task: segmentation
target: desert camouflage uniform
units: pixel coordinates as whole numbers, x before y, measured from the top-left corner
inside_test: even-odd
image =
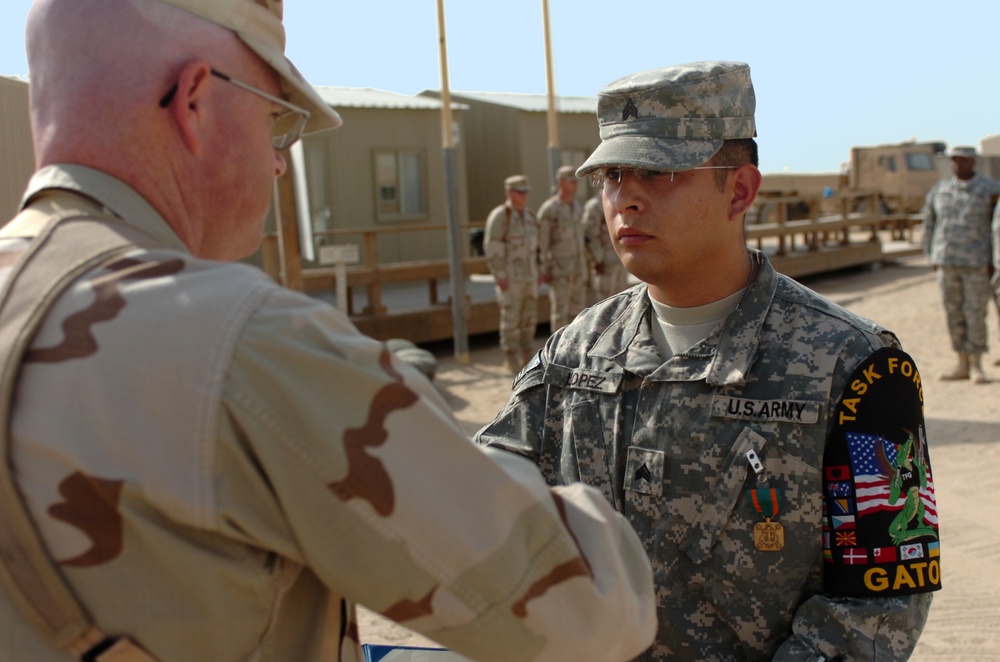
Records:
[[[930,594],[888,598],[833,598],[824,588],[821,537],[824,485],[824,451],[836,417],[832,415],[856,368],[880,348],[897,344],[894,335],[828,302],[775,271],[763,257],[759,276],[742,305],[711,336],[664,363],[650,330],[651,306],[643,284],[584,311],[574,323],[555,334],[515,381],[508,406],[476,436],[479,443],[506,448],[536,461],[553,485],[581,480],[597,487],[629,518],[652,557],[660,611],[657,644],[639,660],[904,660],[915,644],[930,608]],[[751,530],[762,519],[748,507],[745,489],[755,479],[742,452],[755,445],[771,476],[788,491],[778,519],[785,529],[785,546],[779,553],[756,550]],[[728,410],[733,402],[780,402],[798,402],[815,417],[780,416],[750,420]]]
[[[932,265],[936,266],[953,350],[982,355],[988,350],[986,319],[987,305],[992,295],[987,268],[991,263],[991,209],[1000,191],[1000,183],[976,173],[969,181],[961,181],[955,176],[939,181],[927,195],[923,212],[923,248]]]
[[[484,249],[491,273],[497,281],[506,280],[508,289],[504,291],[497,285],[496,294],[500,310],[500,345],[506,353],[523,353],[531,351],[536,330],[538,313],[538,223],[533,213],[528,208],[519,213],[509,202],[492,209],[485,226]]]
[[[434,387],[411,368],[390,358],[387,347],[358,333],[345,316],[328,305],[278,286],[253,267],[194,258],[154,209],[121,181],[81,166],[52,166],[37,173],[25,199],[41,216],[68,209],[85,216],[115,214],[148,235],[148,245],[89,272],[66,291],[47,318],[24,361],[11,423],[14,476],[51,555],[98,624],[111,634],[130,633],[160,660],[235,661],[361,660],[354,603],[359,602],[476,660],[627,659],[649,644],[656,625],[648,563],[630,527],[590,488],[576,486],[550,493],[531,464],[501,451],[485,454],[465,437]],[[0,660],[39,662],[70,659],[46,647],[0,590]],[[19,219],[0,238],[0,281],[27,245]]]
[[[593,279],[596,284],[595,292],[597,302],[623,290],[627,283],[627,274],[613,246],[606,223],[601,193],[586,201],[584,207],[583,218],[589,261],[594,269]],[[600,273],[596,272],[599,264]]]
[[[582,223],[582,206],[575,199],[568,205],[556,195],[546,200],[539,209],[539,253],[542,272],[548,282],[550,302],[550,328],[554,330],[568,323],[584,306],[588,271],[585,243],[585,228]]]

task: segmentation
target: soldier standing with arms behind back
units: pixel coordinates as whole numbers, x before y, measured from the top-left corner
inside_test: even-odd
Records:
[[[547,283],[550,302],[550,329],[554,331],[571,321],[585,307],[588,268],[584,236],[585,229],[582,223],[582,205],[576,198],[578,183],[574,166],[562,166],[557,171],[557,192],[543,203],[539,210],[539,254],[542,282]]]
[[[977,154],[974,147],[954,147],[948,150],[954,176],[938,181],[927,195],[923,211],[923,249],[937,275],[943,299],[951,344],[958,357],[956,368],[940,376],[945,381],[971,379],[976,383],[988,383],[989,379],[982,368],[982,356],[988,351],[987,310],[992,293],[990,279],[992,265],[991,242],[991,211],[1000,192],[1000,183],[975,172]]]
[[[487,219],[485,227],[484,248],[490,270],[495,279],[496,295],[499,308],[499,340],[505,359],[505,367],[512,375],[522,368],[534,348],[533,344],[537,324],[539,275],[538,252],[538,223],[532,211],[526,207],[531,186],[525,175],[513,175],[504,180],[506,202],[493,209]]]
[[[764,254],[746,247],[743,223],[760,187],[755,126],[755,95],[746,63],[701,62],[636,73],[616,81],[597,94],[601,144],[577,172],[601,184],[608,229],[625,267],[643,283],[591,307],[553,335],[514,382],[508,404],[476,439],[538,462],[551,484],[584,481],[597,487],[629,518],[653,561],[659,608],[658,640],[639,660],[743,661],[904,660],[913,650],[940,580],[937,515],[923,422],[919,372],[891,332],[838,306],[775,271]]]
[[[484,453],[470,442],[433,385],[322,301],[280,287],[258,270],[233,262],[252,253],[261,242],[275,178],[285,173],[287,148],[304,132],[334,128],[341,120],[285,58],[281,0],[36,0],[29,13],[26,35],[36,165],[19,213],[0,233],[0,354],[3,407],[0,534],[0,660],[11,662],[87,661],[361,662],[356,602],[476,660],[628,660],[647,646],[656,627],[649,562],[629,525],[590,487],[548,490],[534,466],[502,452]],[[65,581],[70,591],[49,600]],[[39,573],[57,581],[30,581]]]

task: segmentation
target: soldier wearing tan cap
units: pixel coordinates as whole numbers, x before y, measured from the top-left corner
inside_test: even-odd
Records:
[[[540,280],[538,257],[538,222],[534,214],[527,206],[528,195],[531,190],[530,182],[525,175],[513,175],[506,178],[504,184],[506,201],[492,210],[487,218],[484,235],[484,249],[490,270],[495,280],[496,295],[499,309],[499,337],[505,360],[505,369],[514,374],[524,365],[532,351],[538,316],[538,288]]]
[[[548,488],[530,462],[471,444],[434,387],[381,344],[359,334],[344,315],[317,300],[279,287],[256,269],[232,261],[252,253],[260,241],[275,177],[286,170],[285,151],[303,133],[341,123],[285,58],[280,0],[36,0],[28,18],[27,41],[37,170],[25,194],[21,213],[0,232],[0,399],[5,415],[0,441],[14,475],[0,470],[0,659],[10,661],[92,660],[293,661],[362,659],[354,604],[360,603],[475,660],[627,660],[647,646],[656,628],[649,563],[634,532],[593,487]]]
[[[578,184],[574,166],[562,166],[557,171],[557,193],[548,198],[539,209],[539,257],[543,282],[548,283],[548,292],[550,300],[550,326],[554,331],[572,320],[585,304],[588,267],[585,243],[585,228],[582,222],[583,205],[575,198]]]
[[[535,460],[552,484],[582,481],[600,487],[633,524],[653,561],[659,604],[657,642],[637,660],[906,660],[914,647],[941,579],[934,484],[924,431],[919,371],[892,333],[839,307],[773,270],[764,253],[747,249],[742,223],[759,190],[754,93],[748,65],[736,62],[699,62],[636,73],[619,79],[598,93],[601,143],[577,173],[592,176],[602,188],[604,213],[616,253],[641,284],[590,307],[553,336],[515,380],[509,404],[476,440]]]
[[[950,343],[957,359],[955,367],[939,376],[945,381],[968,380],[982,384],[990,381],[982,366],[982,358],[988,350],[987,311],[993,293],[990,286],[993,266],[992,233],[991,224],[1000,190],[1000,183],[975,171],[977,155],[975,148],[968,146],[953,146],[946,152],[952,163],[953,176],[938,181],[927,194],[922,212],[923,220],[923,249],[937,277],[942,296]]]
[[[585,240],[590,268],[590,287],[593,293],[592,302],[602,300],[625,289],[627,285],[627,273],[614,249],[606,223],[604,214],[602,194],[598,192],[584,204],[582,221],[585,229]]]

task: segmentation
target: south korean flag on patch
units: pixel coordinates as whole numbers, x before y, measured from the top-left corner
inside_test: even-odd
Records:
[[[833,415],[835,424],[824,455],[824,514],[823,531],[826,593],[847,597],[898,596],[933,591],[941,588],[938,522],[934,486],[923,419],[921,377],[911,356],[893,347],[877,350],[855,370]]]

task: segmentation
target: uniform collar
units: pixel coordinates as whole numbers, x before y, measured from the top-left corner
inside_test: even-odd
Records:
[[[777,274],[764,254],[751,249],[760,265],[757,277],[740,307],[726,318],[719,330],[684,353],[664,363],[651,333],[652,307],[645,288],[635,287],[629,295],[632,299],[621,314],[600,335],[589,353],[591,357],[602,358],[616,363],[625,370],[634,374],[674,380],[688,380],[703,379],[710,385],[742,384],[746,381],[759,343],[760,333],[773,299],[777,285]]]
[[[57,164],[44,167],[35,173],[30,180],[21,202],[21,209],[27,208],[47,191],[67,191],[90,203],[100,211],[116,216],[126,224],[150,236],[159,244],[167,248],[185,252],[190,251],[159,213],[138,192],[122,181],[106,173],[86,166],[67,164]]]

